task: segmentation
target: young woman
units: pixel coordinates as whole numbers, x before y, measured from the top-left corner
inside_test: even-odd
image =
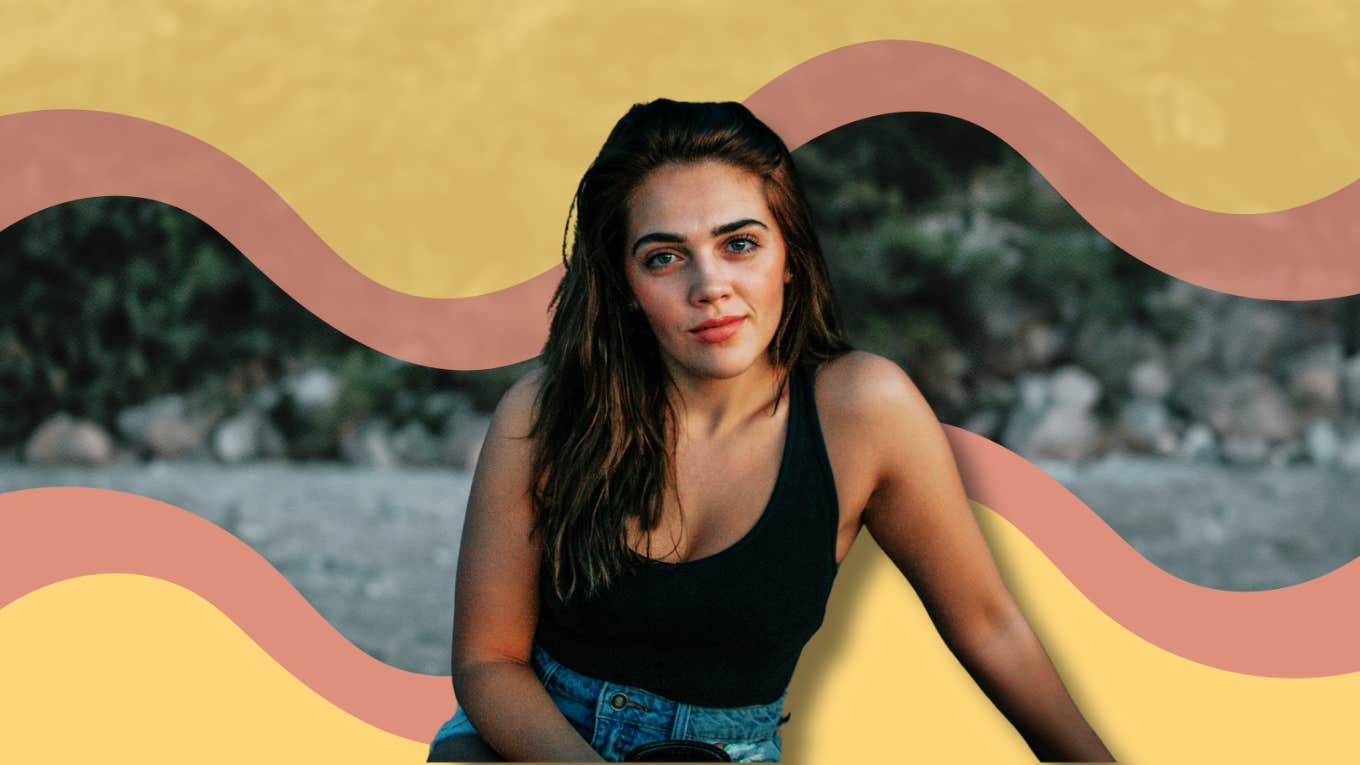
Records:
[[[663,100],[635,107],[618,123],[579,185],[574,201],[577,219],[540,370],[518,381],[496,410],[476,471],[464,527],[456,589],[453,681],[461,708],[436,736],[430,759],[588,760],[633,758],[775,760],[780,756],[780,703],[804,644],[820,625],[836,570],[865,526],[920,595],[949,647],[1042,759],[1110,760],[1109,753],[1075,708],[1046,654],[1002,583],[967,502],[939,422],[904,371],[882,357],[850,350],[843,334],[819,248],[786,146],[739,103],[691,104]],[[694,742],[656,755],[656,741]]]

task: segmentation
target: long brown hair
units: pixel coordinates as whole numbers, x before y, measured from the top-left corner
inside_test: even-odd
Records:
[[[640,560],[627,544],[626,518],[636,516],[640,530],[647,535],[660,523],[666,488],[672,485],[675,414],[668,393],[671,383],[654,334],[644,317],[628,308],[633,297],[623,271],[629,197],[647,175],[662,165],[715,160],[748,170],[763,179],[767,203],[785,241],[787,266],[793,278],[785,287],[783,311],[768,353],[771,364],[783,372],[781,391],[794,364],[823,362],[849,351],[821,252],[787,147],[777,135],[739,103],[682,103],[663,99],[635,106],[616,124],[578,186],[573,202],[576,217],[574,229],[569,215],[563,243],[565,274],[551,302],[554,312],[542,357],[545,367],[532,425],[535,532],[543,544],[544,570],[559,597],[595,593]]]

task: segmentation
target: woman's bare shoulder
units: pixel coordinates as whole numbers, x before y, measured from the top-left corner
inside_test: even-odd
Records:
[[[904,370],[893,361],[873,353],[856,350],[822,364],[818,371],[817,386],[819,409],[834,417],[869,423],[882,422],[884,417],[899,421],[903,415],[927,415],[934,418],[916,386]]]
[[[843,531],[838,555],[844,555],[858,530],[863,511],[900,460],[911,457],[912,444],[929,442],[930,428],[938,429],[935,418],[904,370],[891,360],[868,352],[854,351],[820,365],[817,375],[816,392],[818,415],[841,501]]]
[[[535,417],[535,408],[545,375],[545,368],[539,367],[525,374],[512,383],[502,396],[493,414],[491,426],[492,431],[502,436],[523,438],[529,434]]]

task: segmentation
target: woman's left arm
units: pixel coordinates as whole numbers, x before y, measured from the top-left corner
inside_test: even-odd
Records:
[[[915,589],[947,645],[996,706],[1010,720],[1040,761],[1113,761],[1113,757],[1077,709],[1045,651],[1001,579],[989,549],[974,518],[944,433],[928,404],[904,372],[887,360],[871,356],[855,377],[862,422],[878,456],[878,478],[862,517],[867,529]]]

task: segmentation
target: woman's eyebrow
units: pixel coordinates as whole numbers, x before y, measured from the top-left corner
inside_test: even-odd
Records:
[[[653,232],[642,236],[637,239],[632,247],[633,254],[635,254],[639,248],[646,244],[655,242],[681,244],[685,242],[684,238],[677,234],[665,232]]]
[[[755,219],[748,218],[721,225],[711,230],[711,234],[716,237],[732,232],[751,225],[755,225],[768,230],[768,226],[760,221]]]
[[[649,243],[662,243],[681,244],[685,241],[684,237],[677,234],[666,232],[652,232],[639,237],[631,248],[634,255],[640,247]],[[747,218],[735,221],[718,226],[711,230],[711,235],[717,237],[746,227],[751,225],[755,225],[768,230],[768,226],[759,220]]]

